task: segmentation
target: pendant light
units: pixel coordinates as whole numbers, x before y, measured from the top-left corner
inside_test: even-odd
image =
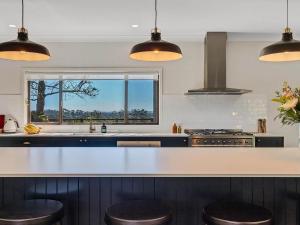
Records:
[[[172,43],[168,42],[165,41],[161,39],[161,34],[158,28],[157,27],[157,0],[155,0],[155,27],[152,32],[151,35],[151,40],[135,45],[132,49],[130,53],[130,58],[135,59],[133,60],[150,61],[166,61],[177,60],[181,58],[182,58],[182,53],[180,47]]]
[[[300,41],[296,40],[293,39],[293,33],[292,33],[290,28],[289,27],[289,4],[288,0],[287,1],[287,20],[286,27],[283,34],[282,35],[282,40],[266,47],[261,51],[259,58],[259,60],[263,61],[278,62],[291,61],[295,61],[300,60]]]
[[[18,31],[18,36],[16,40],[14,40],[6,42],[0,44],[0,58],[5,59],[11,60],[26,61],[40,61],[47,60],[50,58],[50,54],[47,48],[41,45],[31,41],[28,39],[28,35],[27,31],[24,27],[24,0],[22,0],[22,26]]]

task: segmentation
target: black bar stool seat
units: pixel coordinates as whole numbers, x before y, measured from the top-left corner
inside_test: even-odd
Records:
[[[168,224],[171,220],[172,216],[171,209],[166,205],[159,201],[151,200],[137,200],[133,201],[129,201],[113,205],[106,210],[105,218],[105,222],[109,225],[164,225]]]
[[[272,213],[268,210],[262,207],[255,205],[246,203],[238,202],[217,202],[209,205],[204,208],[203,213],[203,220],[209,225],[272,225]]]
[[[27,200],[20,202],[5,205],[0,208],[0,225],[51,225],[60,222],[62,219],[64,214],[63,209],[63,205],[60,201],[48,200],[40,199],[42,200]]]

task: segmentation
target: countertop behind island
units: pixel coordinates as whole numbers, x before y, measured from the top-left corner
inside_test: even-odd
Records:
[[[300,177],[300,153],[299,148],[218,148],[97,148],[89,147],[37,148],[32,147],[22,148],[2,147],[0,150],[0,176],[3,177],[106,177]]]

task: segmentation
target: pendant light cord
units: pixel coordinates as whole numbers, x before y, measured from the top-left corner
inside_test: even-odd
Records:
[[[157,33],[157,0],[155,0],[155,30]]]
[[[286,28],[289,28],[289,0],[287,0],[286,13]]]
[[[24,0],[22,0],[22,28],[24,28]]]

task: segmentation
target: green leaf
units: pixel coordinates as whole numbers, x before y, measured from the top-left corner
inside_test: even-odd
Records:
[[[285,102],[281,99],[279,98],[275,98],[271,100],[274,102],[283,103]]]

